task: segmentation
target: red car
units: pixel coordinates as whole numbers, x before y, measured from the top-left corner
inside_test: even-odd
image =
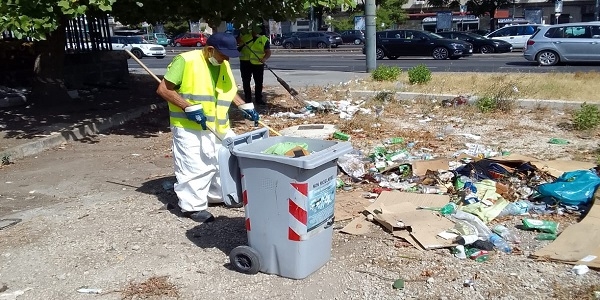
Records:
[[[205,35],[200,33],[186,33],[186,34],[179,38],[174,41],[174,45],[178,47],[184,46],[193,47],[193,46],[200,47],[205,46],[207,39]]]

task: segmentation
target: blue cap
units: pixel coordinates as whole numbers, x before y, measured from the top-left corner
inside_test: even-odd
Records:
[[[239,57],[240,53],[237,49],[237,42],[235,38],[232,34],[222,33],[215,33],[208,38],[206,45],[211,46],[215,48],[224,55],[233,58]]]

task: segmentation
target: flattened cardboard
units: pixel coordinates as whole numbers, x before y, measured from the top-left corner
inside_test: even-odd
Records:
[[[453,222],[429,210],[420,210],[416,207],[441,207],[450,201],[449,195],[426,194],[422,194],[391,191],[383,191],[374,203],[365,209],[374,215],[375,220],[381,224],[395,236],[400,237],[406,240],[418,249],[431,249],[451,246],[453,242],[442,239],[436,235],[454,226]],[[410,227],[410,231],[404,230],[405,226]],[[400,221],[403,226],[398,224]]]
[[[565,172],[569,172],[579,170],[585,170],[593,168],[597,165],[589,162],[576,161],[568,160],[553,160],[551,161],[537,161],[532,163],[535,167],[543,171],[547,172],[554,177],[559,177]]]
[[[577,265],[581,264],[586,265],[591,268],[600,269],[600,189],[598,189],[594,196],[594,204],[588,213],[582,221],[576,224],[571,225],[562,232],[555,241],[543,248],[535,252],[532,256],[537,257],[543,257],[555,261]]]
[[[366,234],[370,232],[371,230],[370,225],[371,227],[371,222],[369,222],[365,216],[361,215],[361,216],[355,218],[341,230],[341,232],[349,234],[356,235]]]
[[[437,171],[440,170],[449,170],[449,160],[444,158],[441,159],[423,160],[416,161],[412,163],[413,174],[416,176],[422,176],[426,174],[427,170]]]
[[[454,223],[448,219],[430,210],[417,210],[417,211],[405,213],[399,216],[406,224],[410,226],[410,235],[425,249],[434,249],[448,247],[454,245],[453,240],[447,240],[437,236],[440,233],[454,227]]]
[[[334,213],[335,221],[338,221],[352,219],[360,215],[365,209],[365,208],[373,203],[368,199],[365,198],[361,195],[365,192],[357,191],[353,191],[351,192],[336,192],[335,198],[334,209]]]
[[[501,162],[501,161],[514,162],[529,162],[538,169],[547,173],[554,177],[560,177],[564,172],[568,172],[578,170],[584,170],[594,168],[595,164],[587,162],[568,160],[559,160],[545,161],[518,154],[511,154],[507,156],[495,157],[490,160]]]
[[[411,236],[410,232],[406,230],[399,230],[393,232],[393,236],[398,237],[403,239],[409,243],[414,247],[419,250],[425,250],[413,236]]]

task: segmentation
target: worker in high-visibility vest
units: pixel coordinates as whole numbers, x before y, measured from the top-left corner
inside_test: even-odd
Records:
[[[233,136],[228,117],[229,107],[232,101],[242,110],[245,118],[258,123],[259,117],[252,103],[246,103],[237,93],[237,88],[228,59],[238,57],[237,42],[233,35],[224,33],[215,33],[208,38],[206,45],[202,50],[194,50],[177,55],[169,65],[167,71],[156,92],[168,102],[173,141],[172,146],[175,174],[177,181],[174,187],[183,215],[199,222],[209,222],[214,220],[213,215],[207,210],[208,204],[222,202],[220,181],[218,170],[217,151],[222,145],[208,127],[212,129],[223,138]]]
[[[240,35],[238,41],[240,54],[240,70],[243,86],[244,98],[247,103],[253,103],[257,105],[266,105],[262,93],[264,73],[264,63],[270,58],[271,54],[269,38],[265,35],[265,26],[261,24],[254,24],[250,32]],[[251,80],[253,76],[255,86],[254,101],[252,99]]]

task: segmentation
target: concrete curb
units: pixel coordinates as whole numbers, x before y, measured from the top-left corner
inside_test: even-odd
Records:
[[[78,140],[90,135],[95,134],[113,127],[124,124],[126,122],[139,117],[144,114],[160,108],[167,107],[166,101],[161,103],[154,104],[132,109],[122,113],[118,113],[108,118],[101,118],[76,127],[72,129],[66,129],[60,132],[17,146],[8,149],[0,153],[0,158],[9,157],[10,160],[23,158],[23,157],[37,154],[43,151],[60,145],[65,142]]]
[[[566,109],[577,109],[586,101],[551,100],[533,99],[514,99],[517,106],[524,108],[537,108]],[[429,100],[441,101],[447,99],[453,99],[459,95],[441,94],[428,94],[409,92],[395,92],[396,99],[401,100],[412,100],[416,98],[423,98]],[[362,96],[375,96],[382,91],[368,91],[352,90],[349,92],[353,95]]]

